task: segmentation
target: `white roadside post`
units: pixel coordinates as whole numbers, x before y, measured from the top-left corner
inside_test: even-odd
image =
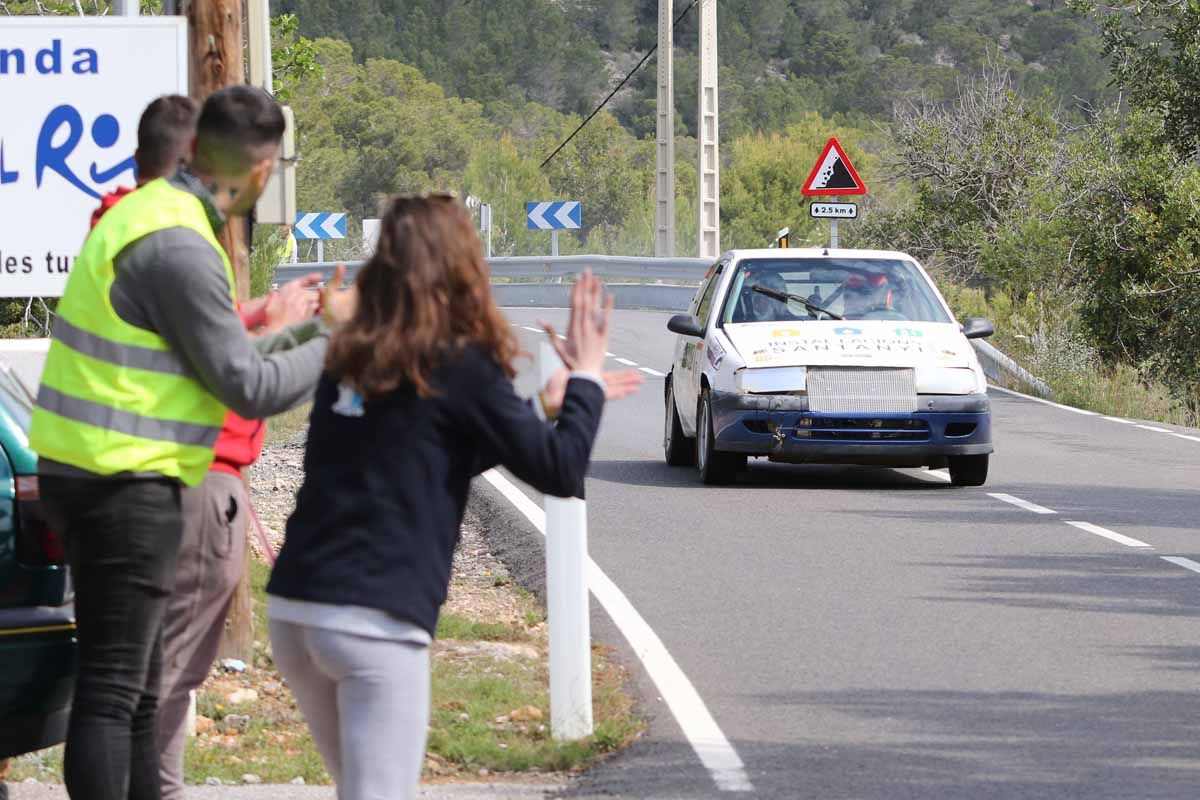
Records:
[[[550,653],[550,696],[552,737],[561,741],[585,738],[593,734],[590,622],[587,576],[587,526],[586,503],[583,499],[546,496],[544,500],[546,523],[546,574]],[[544,342],[540,344],[539,365],[542,386],[563,364],[549,344]]]
[[[481,206],[481,223],[486,234],[486,254],[487,258],[491,259],[493,254],[492,247],[492,205],[484,202]]]

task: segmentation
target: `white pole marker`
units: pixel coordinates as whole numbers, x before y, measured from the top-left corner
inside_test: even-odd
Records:
[[[550,647],[550,683],[551,733],[556,740],[577,740],[593,734],[591,650],[587,563],[587,513],[585,500],[577,498],[560,498],[547,495],[544,499],[546,546],[547,601]],[[541,342],[539,352],[539,365],[542,386],[563,364],[549,343]]]

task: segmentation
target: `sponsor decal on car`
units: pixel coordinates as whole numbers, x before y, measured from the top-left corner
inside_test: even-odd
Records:
[[[834,338],[822,337],[793,337],[776,339],[762,344],[751,353],[750,362],[761,363],[774,360],[781,356],[806,353],[836,353],[848,358],[869,358],[876,353],[927,353],[926,345],[912,337],[852,337],[840,335]]]

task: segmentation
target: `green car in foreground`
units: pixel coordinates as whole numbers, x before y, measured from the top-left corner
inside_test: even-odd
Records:
[[[75,628],[71,589],[62,536],[48,523],[40,502],[36,472],[37,456],[29,449],[27,435],[34,398],[6,365],[0,364],[0,782],[6,758],[57,744],[64,740],[71,705],[76,661]],[[0,798],[5,794],[0,783]]]

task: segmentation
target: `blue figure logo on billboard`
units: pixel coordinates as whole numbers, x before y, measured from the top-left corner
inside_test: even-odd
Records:
[[[41,126],[37,141],[35,169],[36,186],[41,187],[48,171],[57,174],[81,192],[95,199],[99,199],[104,186],[126,171],[136,175],[135,159],[131,156],[104,167],[94,161],[85,175],[92,183],[87,183],[68,162],[87,131],[93,144],[102,150],[109,150],[115,146],[120,136],[120,124],[116,117],[107,113],[99,115],[92,123],[89,132],[80,112],[73,105],[63,104],[52,109]],[[6,168],[4,157],[4,142],[0,139],[0,185],[16,183],[21,175],[18,171]]]

